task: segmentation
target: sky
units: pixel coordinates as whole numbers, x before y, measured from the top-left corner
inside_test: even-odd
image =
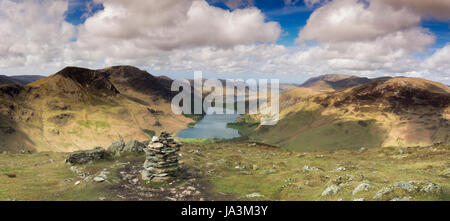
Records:
[[[277,78],[281,82],[300,83],[311,77],[326,74],[350,74],[364,77],[397,76],[419,77],[450,84],[450,1],[445,0],[230,0],[14,0],[0,0],[0,75],[20,75],[27,74],[50,75],[67,66],[80,66],[95,69],[116,65],[134,65],[155,75],[164,75],[174,78],[193,78],[193,71],[202,71],[205,78]]]

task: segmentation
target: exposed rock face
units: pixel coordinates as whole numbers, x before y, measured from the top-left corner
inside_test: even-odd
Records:
[[[146,153],[146,160],[144,164],[144,169],[142,172],[142,176],[144,180],[150,180],[158,182],[161,181],[165,181],[175,176],[175,174],[179,168],[179,157],[177,153],[180,149],[181,144],[176,143],[172,137],[167,132],[162,132],[159,138],[154,136],[152,140],[146,149],[144,149]]]
[[[95,149],[84,151],[77,151],[72,153],[66,158],[66,162],[67,162],[71,164],[82,164],[87,163],[92,161],[104,159],[106,155],[106,151],[104,148],[100,147],[93,148]]]

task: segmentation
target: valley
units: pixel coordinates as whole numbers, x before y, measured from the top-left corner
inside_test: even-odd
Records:
[[[165,77],[157,77],[131,66],[116,66],[97,70],[74,67],[67,67],[57,73],[24,85],[10,82],[0,85],[0,200],[118,200],[171,200],[260,200],[327,201],[418,200],[422,201],[450,200],[449,162],[450,150],[450,89],[446,85],[418,78],[387,78],[371,79],[345,75],[328,75],[310,79],[301,85],[283,85],[283,92],[280,96],[280,121],[275,126],[259,126],[259,120],[263,115],[223,116],[176,115],[172,113],[170,103],[174,93],[170,89],[172,79]],[[155,182],[142,179],[141,173],[145,157],[143,152],[112,155],[89,163],[72,165],[64,161],[71,152],[99,147],[107,148],[118,142],[127,143],[136,140],[146,147],[163,131],[179,136],[174,139],[183,144],[179,153],[180,170],[171,182]],[[101,177],[97,182],[91,177]]]

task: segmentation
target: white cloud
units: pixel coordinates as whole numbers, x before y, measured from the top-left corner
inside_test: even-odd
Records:
[[[301,29],[297,42],[308,40],[323,42],[356,41],[370,41],[382,36],[411,27],[416,26],[420,23],[421,17],[404,8],[396,9],[379,1],[370,1],[368,8],[363,2],[356,0],[340,0],[338,1],[333,1],[314,11],[308,20],[306,26]]]
[[[314,41],[318,43],[307,46],[283,46],[275,43],[282,31],[278,23],[265,21],[264,13],[255,8],[238,9],[230,11],[211,6],[202,0],[129,1],[111,0],[95,0],[104,4],[104,10],[96,13],[87,19],[86,24],[75,27],[64,21],[64,14],[67,9],[67,2],[47,0],[37,1],[18,1],[2,0],[0,4],[0,56],[0,71],[4,74],[16,73],[51,74],[66,65],[74,65],[96,68],[112,65],[129,64],[167,74],[178,72],[190,73],[194,70],[201,70],[207,73],[241,74],[244,78],[248,74],[261,74],[265,76],[292,76],[293,81],[321,74],[340,73],[372,77],[388,75],[423,76],[430,79],[448,82],[450,45],[438,50],[423,62],[415,54],[423,52],[428,53],[428,46],[435,41],[434,35],[420,26],[422,15],[409,7],[400,7],[380,1],[371,0],[369,6],[358,0],[308,1],[312,4],[324,4],[313,12],[306,26],[300,31],[299,41]],[[286,0],[287,5],[295,2]],[[70,42],[76,36],[76,42]]]
[[[450,1],[446,0],[381,0],[398,8],[406,7],[413,10],[421,15],[435,18],[443,20],[450,20]]]
[[[433,55],[429,57],[422,63],[422,67],[426,69],[429,73],[434,73],[432,74],[437,75],[441,78],[445,79],[446,81],[450,81],[450,43],[449,43],[443,47],[437,50]]]
[[[39,1],[27,0],[21,1],[1,0],[0,5],[0,68],[7,68],[27,66],[51,66],[62,62],[61,52],[68,44],[73,37],[75,37],[76,31],[74,26],[64,21],[64,13],[67,9],[68,5],[67,1],[60,0],[48,1]]]
[[[326,4],[328,2],[332,0],[304,0],[305,5],[308,7],[313,7],[313,6]],[[290,0],[285,0],[285,2],[288,1],[292,1]]]
[[[124,47],[123,50],[138,48],[165,50],[171,50],[179,48],[183,48],[209,46],[225,48],[237,45],[258,42],[274,42],[280,37],[281,29],[277,22],[266,22],[263,14],[257,8],[238,9],[231,12],[211,6],[203,0],[186,0],[182,1],[174,0],[150,0],[143,2],[139,0],[96,0],[103,3],[104,10],[87,19],[85,24],[80,30],[80,34],[78,40],[81,46],[101,49],[114,43],[115,48]]]

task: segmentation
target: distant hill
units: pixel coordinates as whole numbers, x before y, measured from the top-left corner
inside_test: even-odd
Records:
[[[45,76],[35,75],[26,75],[10,76],[0,75],[0,85],[3,84],[16,84],[25,85],[43,78],[45,78]]]
[[[254,125],[244,130],[251,138],[297,151],[316,150],[353,149],[363,147],[390,146],[413,146],[418,145],[423,146],[439,142],[450,142],[450,90],[448,86],[439,83],[417,78],[390,78],[375,81],[347,89],[333,92],[322,93],[306,88],[301,89],[300,94],[310,93],[308,96],[300,97],[295,94],[295,89],[282,95],[280,120],[276,126],[258,126]]]
[[[304,82],[304,83],[299,86],[309,88],[320,91],[329,91],[340,90],[349,88],[374,81],[383,79],[387,79],[390,77],[386,77],[371,79],[364,77],[359,77],[350,75],[330,74],[328,75],[323,75],[316,77],[311,78]]]
[[[3,84],[18,84],[18,82],[13,79],[9,77],[4,75],[0,75],[0,85]]]
[[[45,78],[45,76],[37,75],[18,75],[14,76],[9,76],[9,78],[13,79],[19,83],[20,84],[25,85],[41,79],[44,78]]]
[[[97,146],[107,147],[114,140],[124,138],[125,140],[134,139],[142,140],[149,139],[153,133],[158,133],[162,131],[176,132],[184,128],[192,120],[181,116],[172,114],[170,103],[171,92],[167,85],[167,79],[162,80],[146,72],[130,66],[117,66],[99,70],[93,70],[76,67],[68,67],[50,76],[26,85],[10,84],[0,86],[0,151],[39,150],[64,151],[71,151],[81,149],[87,149]]]

